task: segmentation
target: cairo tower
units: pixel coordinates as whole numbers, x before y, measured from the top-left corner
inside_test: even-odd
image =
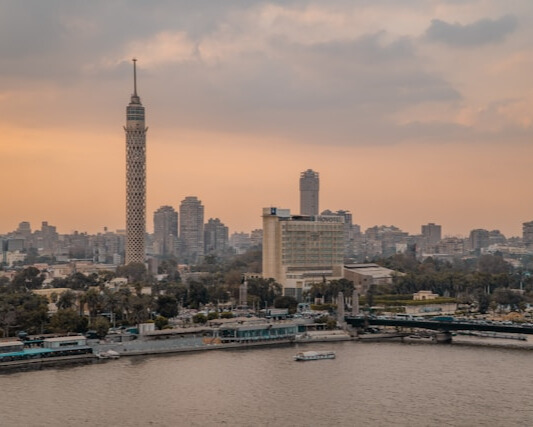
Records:
[[[145,111],[137,94],[136,69],[136,59],[133,59],[134,83],[134,90],[129,104],[126,109],[127,119],[124,129],[126,134],[126,240],[125,265],[134,262],[144,263],[145,259],[146,208],[146,142]]]

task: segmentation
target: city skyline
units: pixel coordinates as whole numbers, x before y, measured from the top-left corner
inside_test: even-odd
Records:
[[[130,59],[137,56],[143,63],[143,101],[150,111],[147,210],[152,213],[161,205],[177,206],[184,197],[194,194],[206,205],[206,218],[219,218],[233,231],[248,231],[261,227],[261,209],[266,206],[284,206],[298,212],[298,176],[302,170],[313,169],[321,174],[320,209],[349,210],[362,229],[382,224],[395,225],[412,234],[419,233],[420,225],[433,222],[442,225],[442,235],[467,235],[473,229],[501,230],[507,237],[521,235],[522,224],[533,219],[533,201],[524,190],[533,177],[529,164],[533,154],[533,95],[527,74],[533,61],[533,12],[527,0],[510,3],[485,0],[454,2],[409,0],[400,4],[335,1],[327,4],[311,1],[249,4],[240,2],[154,5],[96,2],[89,6],[60,1],[51,6],[38,2],[0,3],[1,38],[0,47],[0,131],[0,178],[4,184],[4,202],[0,216],[0,234],[14,230],[20,221],[48,221],[63,232],[125,229],[123,118],[124,93],[130,92]]]

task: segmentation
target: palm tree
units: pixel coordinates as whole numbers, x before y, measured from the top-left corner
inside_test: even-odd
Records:
[[[91,319],[96,318],[98,311],[101,307],[102,299],[99,290],[93,287],[87,291],[86,296],[87,303]]]

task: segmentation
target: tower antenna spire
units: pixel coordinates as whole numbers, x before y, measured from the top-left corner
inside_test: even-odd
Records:
[[[136,75],[136,65],[137,59],[135,58],[132,59],[133,63],[133,67],[134,81],[134,95],[136,98],[137,94],[137,90]]]

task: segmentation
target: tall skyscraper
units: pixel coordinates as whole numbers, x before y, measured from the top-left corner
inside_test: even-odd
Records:
[[[309,169],[301,173],[300,180],[300,215],[313,216],[318,215],[319,209],[319,173]]]
[[[126,246],[125,263],[137,262],[144,263],[145,259],[146,210],[146,141],[145,110],[137,93],[136,74],[136,59],[133,59],[134,90],[129,104],[126,109],[127,119],[124,129],[126,134]]]
[[[153,220],[154,224],[154,253],[161,255],[174,255],[178,236],[178,213],[170,206],[163,206],[154,212]]]
[[[200,257],[204,255],[204,207],[196,196],[189,196],[182,201],[180,207],[180,230],[181,252],[181,256],[184,261],[190,263],[194,263],[198,261]]]

